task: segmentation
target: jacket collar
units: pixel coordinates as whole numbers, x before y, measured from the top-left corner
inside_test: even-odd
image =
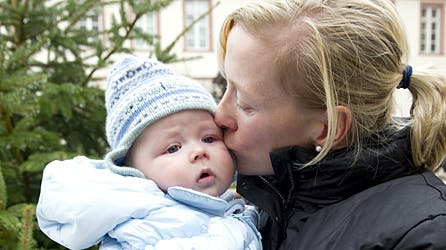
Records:
[[[242,199],[234,199],[234,197],[225,193],[225,198],[224,196],[216,197],[203,193],[187,188],[177,186],[173,186],[168,188],[167,192],[167,196],[176,201],[186,205],[216,216],[222,216],[230,214],[239,213],[243,212],[245,203]]]
[[[335,203],[363,190],[381,183],[397,178],[421,172],[422,168],[415,167],[412,160],[410,144],[410,129],[406,128],[395,133],[387,133],[379,137],[382,139],[371,138],[364,144],[360,152],[352,148],[348,148],[331,151],[320,163],[303,168],[299,167],[317,155],[315,151],[297,147],[291,147],[276,151],[270,154],[270,157],[274,167],[276,180],[282,180],[290,175],[293,182],[295,198],[310,202],[322,203],[321,205],[328,203]],[[286,164],[293,164],[292,171],[287,171]],[[292,184],[285,184],[286,187]],[[384,140],[381,138],[388,138]]]
[[[274,176],[262,176],[261,179],[269,183],[269,187],[274,187],[285,205],[292,199],[314,207],[321,207],[338,202],[368,188],[393,179],[421,172],[424,170],[413,165],[410,146],[410,128],[405,128],[398,131],[388,131],[378,138],[371,138],[364,143],[362,150],[358,152],[352,148],[347,148],[331,151],[320,163],[303,168],[299,166],[310,161],[316,154],[315,150],[310,150],[299,147],[288,147],[270,153],[270,158],[275,172]],[[247,196],[256,206],[256,198],[261,204],[265,199]],[[242,180],[250,182],[251,177],[242,178]]]

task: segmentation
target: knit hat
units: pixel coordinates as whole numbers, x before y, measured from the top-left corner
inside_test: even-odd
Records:
[[[185,110],[205,110],[213,114],[216,108],[216,103],[213,97],[202,85],[191,79],[180,75],[176,73],[166,65],[156,60],[139,58],[129,55],[125,55],[112,66],[107,82],[105,97],[107,115],[106,120],[106,134],[111,150],[105,157],[106,166],[113,172],[126,176],[135,176],[144,178],[144,174],[135,168],[127,167],[122,165],[128,151],[133,143],[146,127],[160,119],[174,113]]]

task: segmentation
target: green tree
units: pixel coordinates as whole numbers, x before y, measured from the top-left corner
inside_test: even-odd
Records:
[[[61,249],[38,230],[35,217],[35,205],[38,199],[43,168],[49,162],[56,159],[66,159],[78,154],[100,159],[107,149],[104,127],[105,119],[104,96],[103,90],[90,86],[95,72],[108,65],[113,54],[123,52],[131,52],[123,46],[127,39],[142,39],[153,46],[156,57],[166,62],[180,60],[171,51],[174,45],[193,24],[188,27],[170,44],[164,50],[160,47],[156,37],[142,32],[134,25],[143,14],[160,10],[170,4],[174,0],[143,1],[51,0],[0,0],[0,246],[4,249]],[[78,24],[80,20],[93,11],[107,4],[119,4],[119,15],[114,17],[111,28],[107,30],[97,31],[83,29]],[[107,37],[109,42],[105,47],[97,36]],[[135,15],[130,19],[125,13],[130,7]]]

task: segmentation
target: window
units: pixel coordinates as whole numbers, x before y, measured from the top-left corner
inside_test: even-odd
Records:
[[[158,14],[153,12],[150,12],[145,14],[139,18],[139,19],[136,23],[136,27],[140,29],[144,35],[151,35],[155,37],[159,36],[158,35]],[[133,43],[135,49],[150,49],[151,46],[145,40],[141,39],[135,39]]]
[[[421,37],[420,49],[421,53],[430,54],[438,54],[442,53],[441,49],[442,39],[442,17],[443,19],[442,6],[440,5],[430,5],[426,4],[422,5],[421,12],[421,27],[420,34],[421,32]]]
[[[99,40],[99,10],[97,9],[90,9],[78,22],[78,26],[79,28],[88,30],[97,33],[97,36],[88,38],[88,41],[91,42]]]
[[[185,40],[185,46],[186,50],[211,50],[210,39],[210,19],[209,15],[207,15],[200,20],[186,33]],[[209,4],[208,0],[185,0],[185,26],[187,26],[200,17],[200,16],[209,11]]]

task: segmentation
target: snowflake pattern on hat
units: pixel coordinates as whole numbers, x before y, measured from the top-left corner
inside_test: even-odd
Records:
[[[156,60],[139,58],[126,54],[122,59],[116,62],[112,67],[108,78],[105,98],[107,114],[106,123],[106,133],[108,142],[112,150],[105,158],[107,166],[114,172],[122,175],[126,175],[143,177],[142,173],[136,169],[123,166],[120,166],[132,144],[147,126],[160,119],[174,113],[185,110],[205,110],[213,114],[216,108],[216,102],[210,93],[200,83],[176,73],[166,65]]]

